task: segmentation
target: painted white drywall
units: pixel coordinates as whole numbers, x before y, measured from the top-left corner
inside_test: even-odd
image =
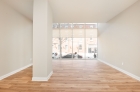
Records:
[[[25,66],[32,63],[32,60],[30,60],[32,57],[32,21],[31,21],[19,13],[14,10],[10,7],[8,6],[0,0],[0,76],[2,76],[6,74],[16,70]]]
[[[34,9],[33,16],[33,80],[36,79],[40,79],[40,80],[45,78],[46,80],[48,76],[52,71],[52,41],[52,16],[51,9],[48,3],[48,0],[34,0],[34,6],[33,11]]]
[[[137,2],[126,10],[121,13],[117,16],[115,17],[111,20],[106,23],[99,23],[98,26],[99,35],[98,36],[98,58],[113,65],[129,72],[135,75],[140,77],[140,1]],[[123,62],[123,66],[122,64]]]

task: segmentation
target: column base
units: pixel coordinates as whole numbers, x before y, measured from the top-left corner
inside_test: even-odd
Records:
[[[53,70],[48,76],[49,77],[32,77],[32,81],[48,81],[52,75],[53,74]]]

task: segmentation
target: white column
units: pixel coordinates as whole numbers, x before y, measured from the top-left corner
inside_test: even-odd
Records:
[[[53,73],[52,68],[52,15],[51,10],[48,3],[48,0],[34,0],[33,15],[33,76],[32,80],[35,81],[48,81],[48,80],[52,74]]]

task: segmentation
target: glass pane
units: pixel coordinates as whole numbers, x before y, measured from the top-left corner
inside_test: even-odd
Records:
[[[68,38],[66,37],[72,38],[72,27],[71,29],[72,24],[66,23],[61,23],[60,26],[60,37],[64,38]]]
[[[85,34],[85,33],[84,29],[73,29],[73,38],[84,38]]]
[[[84,38],[73,38],[73,47],[74,59],[85,59],[85,47]]]
[[[60,58],[65,59],[71,59],[73,57],[72,52],[72,38],[61,38],[61,47],[62,57]]]
[[[93,59],[97,57],[97,38],[86,38],[86,59]]]
[[[59,30],[60,29],[53,29],[53,38],[59,38],[60,37]]]
[[[52,58],[55,59],[59,59],[60,57],[60,39],[58,38],[53,38],[52,41]]]
[[[85,29],[85,24],[83,23],[74,23],[73,25],[73,29]]]
[[[85,28],[86,29],[97,29],[97,23],[86,23]]]
[[[86,29],[86,38],[97,38],[97,29]]]
[[[61,35],[59,35],[63,38],[68,38],[66,37],[72,38],[72,29],[60,29],[61,34],[60,32]]]

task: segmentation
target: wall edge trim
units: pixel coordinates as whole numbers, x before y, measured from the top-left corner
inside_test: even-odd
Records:
[[[29,64],[23,67],[13,71],[2,76],[0,76],[0,80],[2,80],[8,77],[21,71],[33,65],[34,64]]]
[[[113,65],[104,61],[100,59],[96,59],[99,61],[115,69],[131,77],[139,81],[140,81],[140,77],[137,76],[127,71]]]

